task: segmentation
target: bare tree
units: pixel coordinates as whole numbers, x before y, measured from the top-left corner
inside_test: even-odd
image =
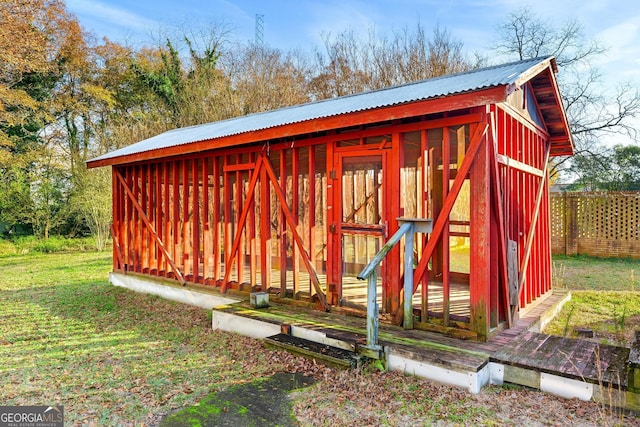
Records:
[[[222,67],[230,82],[230,87],[233,93],[232,101],[237,109],[235,115],[241,115],[265,111],[306,102],[310,100],[308,92],[308,82],[311,74],[311,70],[304,55],[297,51],[284,52],[278,49],[251,44],[228,51],[222,61]]]
[[[498,26],[497,41],[494,47],[499,53],[514,59],[526,59],[549,55],[554,55],[561,70],[558,77],[571,131],[576,145],[576,155],[598,156],[609,149],[602,142],[613,137],[625,137],[637,141],[639,130],[634,122],[640,115],[640,91],[627,83],[621,83],[614,89],[606,85],[602,75],[592,64],[596,58],[607,50],[595,40],[589,41],[585,40],[581,24],[575,19],[567,21],[564,25],[557,27],[525,8],[512,12]],[[568,158],[553,159],[552,170],[554,174],[566,170],[569,164]]]
[[[73,204],[89,229],[95,240],[96,250],[101,251],[105,250],[110,233],[110,227],[112,219],[111,204],[111,199],[112,195],[110,190],[111,182],[111,172],[109,168],[100,168],[91,170],[84,170],[80,176],[76,178],[75,193],[72,199]]]
[[[480,62],[467,59],[462,50],[462,43],[454,39],[448,31],[439,27],[434,28],[431,38],[419,22],[414,29],[405,28],[400,31],[393,32],[390,37],[378,36],[374,29],[370,29],[367,40],[361,40],[351,31],[344,32],[333,38],[328,34],[324,34],[324,51],[316,50],[316,65],[318,70],[311,84],[312,93],[319,99],[356,93],[376,89],[468,70],[479,66]]]

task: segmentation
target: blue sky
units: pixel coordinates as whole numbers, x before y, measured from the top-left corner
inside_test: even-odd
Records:
[[[497,23],[510,12],[527,3],[520,0],[369,0],[295,0],[183,0],[179,1],[159,0],[99,0],[67,0],[67,8],[78,17],[82,26],[99,38],[106,36],[113,40],[138,45],[152,42],[151,34],[158,34],[160,29],[171,32],[173,27],[186,25],[203,26],[212,22],[223,22],[232,30],[230,38],[241,41],[253,40],[256,14],[264,14],[264,42],[272,47],[287,50],[297,48],[308,51],[322,43],[322,32],[334,34],[349,30],[365,35],[371,27],[381,34],[406,27],[413,28],[418,21],[428,30],[438,25],[449,30],[454,37],[462,42],[467,52],[479,51],[486,54],[495,37]],[[602,0],[537,0],[528,4],[537,15],[559,25],[571,18],[577,18],[583,25],[586,37],[597,39],[611,50],[596,63],[609,83],[628,80],[640,86],[640,2],[633,0],[610,1]]]

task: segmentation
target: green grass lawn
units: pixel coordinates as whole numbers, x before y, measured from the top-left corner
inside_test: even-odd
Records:
[[[111,253],[75,252],[0,256],[0,356],[0,403],[4,405],[64,405],[66,425],[148,425],[156,423],[162,415],[197,403],[212,393],[281,371],[311,372],[329,379],[337,372],[282,352],[266,349],[262,342],[212,329],[210,311],[177,303],[115,287],[106,282],[111,263]],[[489,419],[493,411],[469,405],[470,395],[446,406],[452,417],[464,419],[482,414]],[[433,420],[439,413],[419,403],[408,390],[403,400],[418,416]],[[373,419],[386,419],[390,416],[385,406],[366,410]],[[346,425],[354,414],[352,410],[332,419],[330,425]],[[296,400],[306,412],[310,408],[303,393]],[[398,386],[408,382],[419,388],[423,380],[413,378],[399,382]],[[379,381],[374,371],[368,378],[373,382]],[[310,417],[305,424],[315,424]]]
[[[640,260],[622,259],[613,258],[609,259],[581,256],[570,257],[564,256],[554,256],[553,263],[554,284],[555,288],[564,288],[572,290],[572,299],[550,325],[546,328],[545,332],[556,335],[569,336],[578,336],[574,328],[588,328],[594,331],[596,340],[605,343],[628,346],[632,342],[634,330],[640,327]]]
[[[209,325],[211,312],[110,286],[106,279],[111,266],[111,253],[56,253],[0,257],[0,374],[2,378],[0,401],[3,405],[34,405],[61,404],[65,406],[65,420],[69,425],[95,423],[102,425],[138,424],[156,414],[166,412],[194,402],[203,395],[258,376],[266,375],[273,368],[267,363],[259,363],[251,357],[267,359],[267,350],[257,341],[222,333],[214,333]]]
[[[554,286],[574,290],[636,291],[640,291],[640,260],[612,258],[602,258],[582,256],[567,256],[555,255],[553,259],[553,266]]]

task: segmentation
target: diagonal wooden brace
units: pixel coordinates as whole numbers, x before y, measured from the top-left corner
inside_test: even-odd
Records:
[[[538,219],[543,196],[546,185],[545,185],[548,178],[548,169],[547,165],[549,160],[551,144],[547,142],[547,146],[544,163],[543,162],[545,174],[541,178],[536,199],[536,203],[530,224],[530,228],[524,250],[524,254],[520,268],[518,286],[518,294],[521,298],[524,287],[523,286],[528,266],[528,262],[530,257],[535,235],[535,231]]]
[[[423,254],[414,273],[414,283],[413,292],[415,293],[418,284],[421,280],[429,261],[446,225],[447,220],[466,177],[472,165],[476,155],[484,139],[488,127],[488,123],[478,123],[478,124],[470,140],[470,144],[460,168],[457,173],[456,177],[449,193],[444,201],[443,206],[433,227],[433,231],[429,237],[423,251]]]
[[[131,190],[127,185],[120,173],[114,170],[118,180],[124,188],[134,207],[137,211],[151,235],[154,239],[158,247],[166,258],[178,280],[184,287],[186,281],[173,260],[164,246],[163,242],[159,238],[153,226]]]
[[[322,307],[327,312],[328,308],[325,295],[322,289],[316,272],[312,265],[307,252],[305,249],[301,238],[297,231],[293,216],[288,206],[284,192],[280,186],[273,170],[268,160],[264,159],[264,167],[272,183],[273,187],[280,202],[281,208],[285,216],[287,222],[290,228],[295,242],[300,252],[303,261],[316,291]]]
[[[254,198],[255,188],[258,180],[260,168],[263,163],[263,157],[259,156],[255,165],[255,169],[252,176],[247,193],[248,197],[245,201],[243,209],[239,219],[236,235],[233,242],[232,248],[226,260],[225,267],[225,274],[221,289],[222,293],[226,292],[228,280],[232,269],[231,266],[237,255],[242,236],[242,232],[246,225],[246,220],[250,210],[253,207],[252,202]]]

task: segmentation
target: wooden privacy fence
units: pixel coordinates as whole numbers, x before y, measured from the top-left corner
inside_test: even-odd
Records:
[[[579,193],[552,193],[550,206],[551,214],[551,230],[552,250],[554,254],[581,255],[587,255],[607,257],[626,257],[640,259],[640,192],[581,192]]]

